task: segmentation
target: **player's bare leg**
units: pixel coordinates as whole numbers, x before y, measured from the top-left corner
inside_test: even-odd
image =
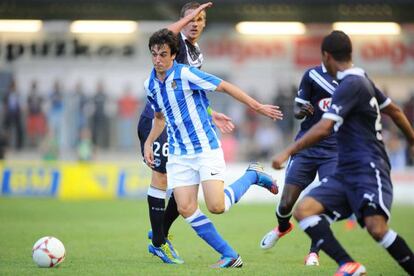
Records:
[[[382,245],[397,262],[409,275],[414,275],[414,256],[413,252],[409,247],[403,238],[396,233],[396,232],[389,228],[386,219],[385,215],[371,215],[364,217],[364,222],[369,233],[380,245]]]

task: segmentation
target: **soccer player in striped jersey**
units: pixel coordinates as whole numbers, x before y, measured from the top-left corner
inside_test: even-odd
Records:
[[[215,128],[209,115],[209,104],[206,94],[211,91],[223,91],[251,108],[257,112],[274,120],[282,118],[282,114],[276,106],[261,104],[249,96],[239,88],[213,75],[203,72],[196,68],[177,63],[174,59],[178,50],[177,39],[172,32],[165,28],[153,34],[148,42],[154,67],[144,86],[149,100],[153,104],[155,111],[154,124],[144,146],[144,157],[149,166],[154,166],[153,143],[167,125],[169,149],[167,168],[167,178],[168,188],[173,189],[179,212],[191,226],[197,234],[220,254],[222,258],[212,266],[216,268],[235,267],[241,267],[243,263],[239,255],[219,234],[210,220],[199,210],[197,197],[200,182],[202,185],[205,201],[209,211],[218,214],[222,213],[238,202],[251,185],[255,184],[264,187],[274,194],[278,193],[278,188],[270,175],[266,174],[260,166],[253,164],[249,167],[244,175],[235,182],[224,189],[224,182],[225,164],[223,154]]]
[[[299,202],[294,214],[300,226],[319,246],[326,254],[336,261],[339,267],[335,274],[339,276],[352,275],[366,275],[366,269],[362,264],[355,262],[335,238],[330,228],[329,220],[334,221],[346,218],[354,213],[360,225],[365,226],[369,234],[382,246],[386,249],[389,253],[409,275],[414,275],[414,254],[402,237],[388,227],[388,223],[393,194],[393,190],[390,175],[390,164],[385,148],[382,135],[381,112],[386,113],[403,132],[412,151],[414,154],[414,131],[401,109],[379,91],[361,68],[353,67],[352,58],[352,45],[348,36],[343,31],[334,31],[322,41],[322,60],[329,73],[339,79],[339,85],[333,96],[331,105],[320,121],[311,128],[305,135],[276,156],[273,160],[273,167],[278,168],[292,155],[320,141],[334,130],[337,134],[338,164],[334,173],[322,181],[321,185],[314,188]]]
[[[337,163],[336,137],[333,133],[309,149],[305,149],[290,157],[286,170],[285,183],[280,201],[276,210],[276,216],[278,221],[278,225],[264,236],[261,241],[260,246],[263,249],[269,249],[273,247],[278,239],[289,233],[293,229],[293,225],[290,221],[293,207],[302,191],[313,182],[317,173],[320,180],[333,173]],[[338,84],[333,77],[329,75],[323,64],[307,70],[302,79],[295,102],[295,109],[294,111],[296,119],[304,119],[295,140],[299,139],[314,125],[318,122],[330,106],[332,96]],[[305,259],[305,265],[319,265],[319,250],[316,244],[312,243],[309,253]]]
[[[167,186],[166,167],[168,151],[167,132],[164,130],[154,143],[153,148],[155,160],[155,165],[152,169],[152,177],[147,196],[149,209],[149,214],[152,230],[149,231],[148,236],[151,242],[148,248],[149,252],[159,257],[166,263],[182,264],[183,262],[171,242],[171,235],[169,235],[169,229],[179,215],[173,193],[170,197],[166,209],[165,206],[166,190]],[[182,7],[179,20],[167,28],[179,36],[179,53],[176,57],[177,62],[201,68],[203,61],[203,56],[197,42],[201,35],[206,24],[206,9],[212,6],[211,2],[200,4],[196,2],[189,2]],[[148,101],[140,117],[137,129],[138,135],[141,145],[141,151],[143,155],[144,144],[152,127],[152,122],[154,118],[154,111],[151,103]],[[212,111],[212,117],[215,124],[222,132],[231,132],[234,126],[230,118],[223,114],[218,112]]]

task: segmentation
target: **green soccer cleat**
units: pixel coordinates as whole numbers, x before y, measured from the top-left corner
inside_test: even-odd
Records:
[[[174,258],[177,264],[183,264],[184,262],[184,261],[179,255],[178,250],[176,250],[173,246],[171,242],[173,238],[174,237],[170,234],[169,233],[167,238],[165,238],[165,240],[167,245],[168,245],[172,255]],[[148,239],[152,240],[152,230],[149,230],[148,233]]]
[[[164,263],[171,264],[183,264],[173,256],[169,247],[166,243],[160,246],[161,247],[155,247],[152,243],[148,245],[148,251],[155,256],[159,257]]]

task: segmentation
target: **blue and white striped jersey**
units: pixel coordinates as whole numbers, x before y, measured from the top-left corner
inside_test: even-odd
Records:
[[[216,133],[215,127],[207,110],[209,103],[206,94],[209,91],[214,91],[222,80],[217,77],[190,66],[174,62],[173,66],[167,71],[165,80],[162,82],[156,78],[156,73],[154,69],[144,85],[148,99],[154,107],[156,112],[162,112],[166,119],[169,148],[169,153],[176,155],[185,155],[204,152],[220,147],[220,142]]]

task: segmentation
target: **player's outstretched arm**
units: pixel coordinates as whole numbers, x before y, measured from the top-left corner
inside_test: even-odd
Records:
[[[164,115],[160,112],[155,112],[155,114],[152,128],[144,145],[144,158],[147,165],[152,168],[154,167],[153,142],[161,135],[161,134],[164,129],[165,125],[165,119]]]
[[[216,91],[224,92],[228,94],[237,100],[251,108],[255,111],[274,120],[280,119],[279,120],[283,119],[283,114],[280,110],[278,106],[270,105],[265,105],[260,103],[251,97],[245,92],[238,87],[230,83],[225,81],[221,81],[221,83],[217,86]]]
[[[195,18],[199,13],[208,8],[212,6],[213,4],[212,2],[208,2],[201,5],[186,16],[180,19],[167,27],[167,28],[175,34],[178,34],[182,29],[185,26]]]
[[[288,160],[289,156],[295,154],[303,149],[310,147],[330,135],[335,122],[333,120],[322,118],[319,122],[306,132],[306,134],[296,141],[290,145],[283,151],[280,153],[275,155],[272,159],[272,167],[275,169],[282,169],[284,163]]]
[[[401,109],[395,104],[391,102],[388,106],[385,107],[380,111],[390,116],[393,121],[405,135],[406,139],[409,144],[411,148],[411,154],[414,154],[414,131],[408,119]]]

